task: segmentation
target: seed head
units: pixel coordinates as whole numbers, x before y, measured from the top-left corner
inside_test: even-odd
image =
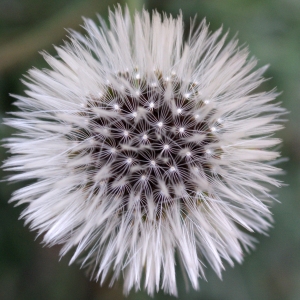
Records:
[[[22,215],[31,228],[42,235],[47,245],[62,244],[61,256],[74,247],[75,251],[71,262],[80,258],[83,265],[89,268],[93,277],[102,283],[109,276],[112,284],[122,273],[124,277],[124,290],[127,294],[133,286],[139,290],[142,278],[144,286],[150,295],[161,288],[168,293],[176,295],[175,252],[193,287],[198,289],[198,278],[204,276],[203,264],[208,262],[220,277],[224,260],[233,266],[233,261],[242,262],[244,252],[253,246],[254,240],[247,232],[263,232],[268,229],[271,216],[268,206],[271,198],[268,185],[279,185],[278,181],[270,177],[280,170],[268,163],[280,155],[270,149],[281,141],[271,136],[282,127],[277,123],[284,110],[271,102],[276,96],[275,91],[260,92],[256,89],[264,80],[262,75],[266,67],[254,70],[256,59],[247,59],[248,50],[237,48],[237,40],[232,40],[225,44],[226,35],[221,38],[221,30],[211,34],[204,20],[196,31],[191,31],[190,37],[184,44],[182,15],[174,18],[154,12],[151,17],[147,11],[136,14],[132,23],[127,8],[124,13],[120,7],[110,12],[109,26],[100,18],[101,27],[87,19],[84,26],[87,35],[71,32],[70,42],[57,48],[58,58],[43,54],[51,69],[47,70],[31,69],[25,83],[27,97],[17,96],[16,105],[23,111],[15,113],[16,118],[6,119],[7,124],[21,130],[18,136],[9,138],[6,145],[13,155],[4,165],[6,169],[21,172],[11,176],[10,180],[36,179],[36,182],[15,192],[11,201],[28,204]]]

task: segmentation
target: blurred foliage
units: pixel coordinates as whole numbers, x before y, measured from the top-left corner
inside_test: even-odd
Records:
[[[181,9],[188,29],[190,17],[198,14],[197,22],[206,17],[213,31],[222,25],[226,32],[229,28],[231,38],[237,31],[240,44],[248,44],[252,55],[259,57],[259,65],[271,63],[265,77],[271,78],[264,85],[263,89],[271,89],[276,85],[278,90],[283,92],[279,99],[290,112],[285,130],[277,134],[285,141],[282,150],[283,156],[289,157],[289,161],[280,165],[288,172],[282,179],[287,185],[278,191],[280,203],[275,204],[272,209],[275,221],[274,227],[269,233],[269,237],[257,235],[258,249],[245,257],[245,262],[232,268],[226,265],[222,281],[218,279],[211,269],[207,269],[207,281],[200,280],[201,291],[186,291],[183,278],[178,268],[179,299],[232,300],[263,300],[300,299],[300,228],[299,224],[300,202],[300,132],[299,128],[300,96],[300,0],[294,0],[163,0],[151,0],[145,1],[133,0],[129,3],[132,10],[144,6],[149,9],[155,9],[176,15]],[[9,185],[1,181],[0,192],[0,299],[6,300],[25,299],[102,299],[123,299],[121,280],[112,289],[90,281],[77,265],[68,266],[68,256],[58,261],[59,247],[42,248],[40,237],[35,240],[35,233],[30,232],[18,218],[22,208],[7,203],[11,193],[18,188],[18,184]],[[64,29],[71,27],[79,30],[82,15],[94,18],[97,12],[106,18],[108,5],[113,6],[118,1],[82,0],[0,0],[0,120],[6,112],[14,110],[13,100],[8,94],[23,94],[24,87],[19,79],[33,66],[40,68],[47,66],[37,51],[46,50],[54,54],[52,44],[61,44],[66,33]],[[131,292],[127,299],[132,300],[152,299],[142,291],[137,293]],[[4,138],[12,134],[12,130],[0,124],[0,137]],[[154,299],[175,299],[159,292]],[[3,161],[7,155],[4,149],[0,147],[0,160]],[[5,178],[5,174],[0,169],[0,178]],[[125,1],[119,1],[123,6]]]

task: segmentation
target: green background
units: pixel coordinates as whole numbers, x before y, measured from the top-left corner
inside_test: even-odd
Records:
[[[275,219],[274,226],[269,232],[269,236],[257,235],[259,242],[255,251],[245,257],[244,263],[233,268],[227,265],[221,282],[208,266],[206,274],[208,281],[200,280],[200,291],[186,291],[183,279],[178,269],[179,299],[265,300],[300,299],[300,167],[300,132],[299,128],[300,108],[300,0],[154,0],[144,1],[134,0],[129,2],[130,9],[145,7],[177,15],[181,8],[188,28],[189,18],[197,14],[198,23],[205,16],[213,31],[222,25],[225,31],[229,29],[231,38],[237,31],[240,44],[248,45],[252,55],[259,58],[259,65],[271,64],[265,76],[271,79],[264,84],[263,89],[269,90],[274,87],[283,92],[278,99],[290,112],[286,128],[276,135],[283,139],[282,155],[290,160],[280,165],[287,173],[281,178],[287,185],[277,191],[280,203],[275,203],[272,211]],[[48,248],[43,246],[40,239],[24,225],[24,221],[17,218],[24,207],[15,207],[7,202],[12,192],[22,185],[18,184],[9,185],[0,181],[0,300],[30,299],[123,299],[121,280],[112,289],[90,281],[83,270],[77,265],[68,266],[68,257],[58,260],[59,247]],[[0,0],[0,138],[8,137],[13,130],[1,124],[5,113],[16,109],[12,105],[13,100],[8,94],[24,94],[20,79],[32,65],[39,68],[47,67],[38,52],[44,49],[55,55],[52,44],[60,45],[66,37],[65,28],[74,28],[80,30],[81,16],[86,16],[95,19],[96,11],[106,18],[108,5],[112,6],[118,2],[106,0],[73,1],[69,0]],[[152,299],[142,291],[136,293],[132,290],[127,300]],[[176,299],[161,292],[155,295],[153,299]],[[8,156],[4,149],[0,147],[0,160],[2,161]],[[6,175],[0,169],[0,178],[4,179]],[[123,5],[126,1],[117,1]]]

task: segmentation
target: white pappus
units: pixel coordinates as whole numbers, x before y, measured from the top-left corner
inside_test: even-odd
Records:
[[[6,146],[12,155],[3,165],[6,170],[18,172],[9,176],[10,181],[34,179],[35,182],[13,193],[11,201],[27,205],[21,216],[30,224],[30,229],[38,231],[47,245],[62,244],[61,255],[75,247],[71,262],[78,260],[89,269],[93,277],[101,283],[109,277],[111,284],[122,275],[124,279],[124,293],[128,293],[132,287],[139,290],[142,283],[150,295],[161,289],[173,295],[177,294],[175,267],[177,258],[194,289],[198,289],[199,277],[204,277],[204,265],[209,264],[220,277],[224,261],[232,265],[243,260],[243,252],[252,248],[255,240],[248,232],[266,232],[272,219],[269,206],[274,199],[270,192],[270,185],[280,186],[280,182],[272,177],[281,171],[269,162],[279,158],[279,153],[271,149],[281,141],[272,134],[283,127],[279,122],[286,111],[273,101],[277,95],[275,91],[262,92],[257,89],[264,80],[265,67],[254,70],[257,60],[248,57],[248,49],[239,47],[236,39],[226,42],[227,33],[221,37],[222,29],[211,34],[205,21],[196,29],[192,29],[186,43],[183,39],[183,23],[181,14],[176,18],[144,10],[131,20],[128,10],[118,7],[109,13],[108,26],[99,16],[100,26],[87,18],[84,23],[85,35],[70,30],[70,41],[57,49],[58,58],[42,53],[50,68],[44,70],[30,69],[26,78],[26,96],[15,96],[17,105],[21,111],[13,113],[15,117],[6,119],[6,124],[19,130],[19,135],[6,139]]]

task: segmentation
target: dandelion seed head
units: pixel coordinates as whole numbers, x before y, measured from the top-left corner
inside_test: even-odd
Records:
[[[8,170],[23,170],[20,174],[11,176],[11,180],[35,179],[36,182],[16,192],[11,201],[29,204],[23,216],[42,235],[47,245],[62,244],[61,256],[76,247],[71,261],[81,261],[101,284],[110,275],[113,281],[124,274],[124,291],[126,295],[132,288],[139,289],[142,279],[149,295],[160,289],[176,296],[175,252],[193,287],[199,289],[198,278],[204,276],[203,263],[210,264],[220,277],[224,262],[242,261],[241,253],[254,246],[251,231],[266,232],[271,216],[269,209],[270,198],[268,185],[280,186],[273,176],[281,171],[269,163],[280,155],[272,148],[281,141],[271,136],[282,127],[277,122],[285,111],[271,101],[277,96],[274,91],[262,93],[254,91],[263,80],[264,68],[254,70],[255,59],[247,59],[247,49],[237,49],[235,41],[226,42],[220,37],[221,31],[211,35],[204,20],[187,42],[182,41],[183,29],[182,15],[173,18],[153,12],[152,17],[145,9],[131,20],[127,8],[124,13],[119,6],[110,15],[108,27],[99,26],[89,19],[85,21],[86,36],[72,31],[70,43],[57,48],[58,56],[43,55],[53,71],[29,70],[27,98],[17,96],[19,107],[24,110],[15,117],[7,120],[7,124],[23,132],[20,136],[8,139],[7,146],[13,155],[3,166]]]

